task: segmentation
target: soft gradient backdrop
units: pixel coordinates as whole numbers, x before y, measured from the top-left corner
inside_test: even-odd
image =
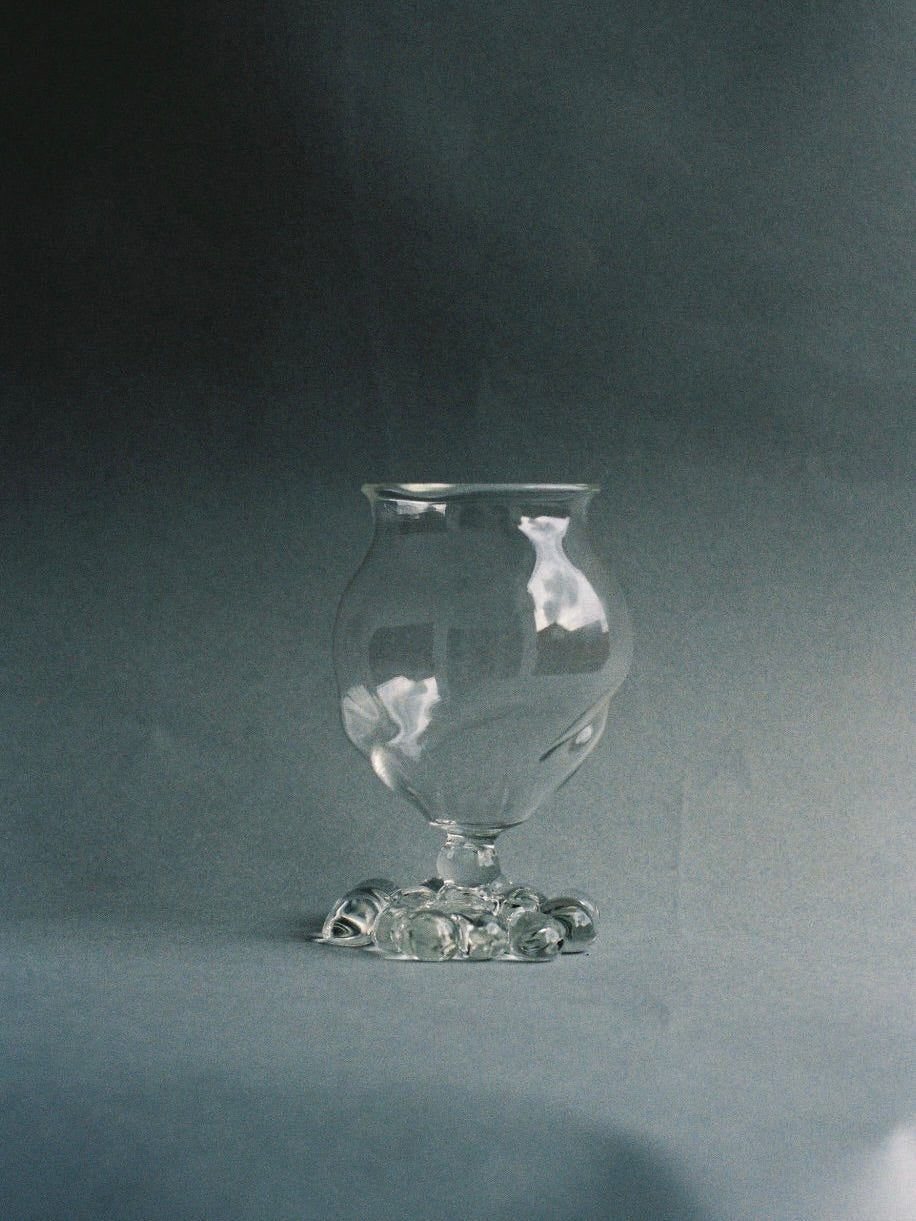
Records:
[[[351,1218],[370,1200],[376,1217],[396,1216],[408,1188],[440,1217],[527,1216],[754,1221],[902,1221],[916,1208],[913,1059],[914,807],[914,232],[916,9],[897,0],[567,2],[85,3],[20,5],[4,34],[0,459],[0,835],[7,1056],[2,1199],[7,1217]],[[370,538],[360,483],[369,480],[597,480],[592,518],[597,548],[615,568],[633,613],[637,658],[596,754],[540,815],[504,838],[502,860],[517,876],[588,889],[602,904],[603,936],[592,953],[543,968],[405,968],[311,946],[300,931],[345,888],[371,873],[409,880],[430,873],[438,838],[377,782],[340,730],[329,650],[335,603]],[[448,1123],[478,1174],[469,1184],[440,1125]],[[574,1158],[551,1153],[557,1127]]]

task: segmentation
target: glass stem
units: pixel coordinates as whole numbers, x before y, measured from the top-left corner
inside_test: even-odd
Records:
[[[446,840],[437,860],[437,874],[445,881],[453,882],[457,885],[475,887],[492,884],[502,878],[502,872],[495,846],[496,833],[476,835],[456,831],[447,833]]]

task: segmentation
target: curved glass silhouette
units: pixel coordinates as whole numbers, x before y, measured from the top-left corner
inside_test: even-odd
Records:
[[[440,877],[472,887],[492,883],[501,877],[493,841],[502,830],[525,821],[588,758],[604,731],[609,701],[628,673],[632,648],[629,616],[616,582],[595,557],[586,532],[587,505],[597,489],[591,485],[377,484],[365,486],[376,528],[367,556],[343,597],[335,626],[334,655],[345,731],[384,783],[410,801],[447,836],[438,864]]]

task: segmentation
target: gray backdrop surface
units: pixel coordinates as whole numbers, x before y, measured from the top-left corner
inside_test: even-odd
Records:
[[[2,332],[0,802],[5,1040],[0,1196],[6,1217],[215,1217],[490,1216],[904,1221],[916,1208],[916,1101],[913,1088],[914,774],[913,6],[898,3],[346,3],[32,7],[12,19],[4,79],[11,168],[3,183],[5,317]],[[529,823],[504,837],[502,860],[516,876],[590,890],[602,905],[602,937],[590,953],[541,968],[405,966],[318,948],[302,932],[347,885],[374,873],[410,880],[430,873],[438,837],[378,783],[341,733],[329,655],[335,603],[369,541],[361,482],[381,479],[596,481],[595,546],[614,567],[633,613],[637,658],[590,763]]]

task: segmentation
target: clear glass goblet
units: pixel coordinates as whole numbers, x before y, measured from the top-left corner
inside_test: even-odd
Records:
[[[445,834],[426,909],[468,919],[517,906],[511,895],[535,889],[511,885],[503,876],[495,845],[500,833],[527,820],[582,764],[596,746],[605,727],[609,702],[628,672],[632,653],[630,620],[618,585],[594,554],[585,526],[589,502],[598,489],[586,484],[391,484],[365,485],[376,528],[369,551],[342,598],[334,631],[334,659],[345,731],[379,778]]]

